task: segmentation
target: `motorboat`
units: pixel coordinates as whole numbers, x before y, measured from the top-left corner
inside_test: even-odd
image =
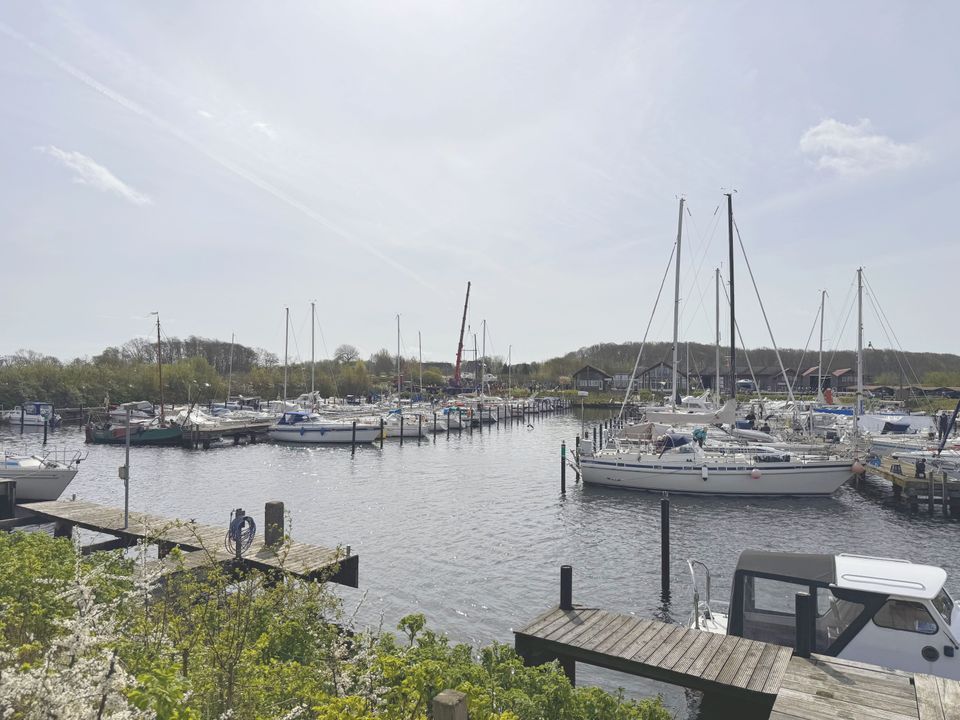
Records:
[[[0,478],[16,480],[16,496],[19,501],[46,501],[58,499],[77,474],[81,462],[87,455],[79,451],[46,451],[42,454],[28,455],[18,455],[4,451],[0,471]]]
[[[741,554],[734,574],[729,604],[713,601],[710,596],[710,570],[700,561],[688,560],[694,587],[694,607],[688,627],[796,648],[798,634],[809,638],[812,653],[960,680],[960,608],[945,588],[946,572],[940,567],[912,563],[906,560],[850,554],[807,554],[748,550]],[[806,626],[797,620],[797,593],[810,594],[815,608]],[[698,584],[698,568],[706,577],[706,594],[701,596]]]
[[[12,409],[0,413],[0,420],[16,424],[23,424],[24,426],[41,427],[46,423],[51,428],[59,426],[62,419],[60,415],[55,413],[53,405],[49,403],[37,401],[31,401],[16,406]]]
[[[270,427],[267,435],[270,439],[282,442],[336,444],[369,443],[379,439],[381,431],[379,423],[375,424],[352,421],[326,419],[316,414],[303,411],[288,411],[283,413],[277,422]]]

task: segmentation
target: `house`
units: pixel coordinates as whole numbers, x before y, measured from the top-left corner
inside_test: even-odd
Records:
[[[590,365],[587,365],[572,374],[573,386],[577,391],[600,392],[608,388],[612,382],[613,377],[602,370]]]
[[[850,390],[856,385],[856,373],[850,368],[844,368],[833,371],[830,374],[833,389],[841,392]]]
[[[672,365],[665,362],[660,362],[647,368],[641,368],[638,372],[635,387],[639,389],[644,389],[654,391],[669,391],[672,383]],[[682,388],[683,381],[683,377],[678,375],[678,383]]]
[[[612,382],[612,386],[614,389],[623,390],[627,389],[630,381],[631,374],[621,372],[619,373],[614,373]]]

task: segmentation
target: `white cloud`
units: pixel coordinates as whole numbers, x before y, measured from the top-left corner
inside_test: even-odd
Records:
[[[261,133],[272,141],[277,140],[277,132],[268,124],[259,120],[259,122],[252,123],[251,128]]]
[[[213,118],[213,114],[203,109],[198,109],[197,114],[201,117],[208,119],[212,119]]]
[[[817,168],[847,175],[861,175],[891,169],[902,169],[922,161],[925,157],[923,150],[916,145],[895,142],[892,138],[875,132],[869,119],[861,119],[855,124],[847,124],[829,117],[806,131],[800,139],[800,150],[814,161]]]
[[[113,193],[136,205],[144,205],[153,204],[150,197],[138,191],[115,176],[112,172],[89,157],[75,151],[66,151],[51,145],[36,148],[40,151],[56,159],[75,173],[73,181],[80,184],[88,185],[104,192]]]

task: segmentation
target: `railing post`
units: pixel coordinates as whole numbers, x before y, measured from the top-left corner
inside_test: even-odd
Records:
[[[466,694],[459,691],[449,689],[443,691],[433,698],[432,705],[432,716],[433,720],[469,720],[468,705],[468,698]]]
[[[568,611],[573,609],[572,596],[572,575],[573,569],[571,565],[561,565],[561,577],[560,600],[559,609]]]
[[[795,598],[795,652],[798,657],[809,658],[813,648],[815,608],[815,597],[807,593],[796,593]]]

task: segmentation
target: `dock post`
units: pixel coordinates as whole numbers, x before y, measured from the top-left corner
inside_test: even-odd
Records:
[[[575,447],[575,457],[578,462],[579,462],[579,451],[580,447],[581,439],[579,435],[576,436]]]
[[[458,407],[458,418],[459,422],[458,433],[458,437],[462,436],[463,414],[463,409]]]
[[[500,424],[501,409],[501,406],[497,404],[497,419],[496,421],[497,423],[498,428]]]
[[[483,406],[482,402],[478,402],[476,411],[478,416],[478,424],[481,435],[483,431],[484,419]]]
[[[602,421],[599,427],[598,447],[598,451],[603,449],[603,437],[604,427]]]
[[[949,500],[947,484],[948,484],[948,478],[947,474],[944,470],[941,475],[941,490],[942,512],[943,517],[949,517]]]
[[[474,422],[473,424],[474,416],[474,412],[472,408],[471,408],[468,415],[469,419],[470,429],[470,435],[472,436],[473,432]]]
[[[561,446],[561,494],[565,496],[566,490],[566,483],[565,479],[566,467],[566,448],[565,441],[562,441]]]
[[[668,494],[665,491],[660,501],[661,513],[661,594],[663,598],[669,598],[670,593],[670,502]]]
[[[353,419],[352,423],[351,444],[351,455],[355,454],[356,442],[356,429],[357,421]]]
[[[22,434],[24,430],[25,418],[25,409],[22,405],[21,407],[20,424],[20,433]]]
[[[402,447],[404,443],[404,416],[402,412],[400,414],[400,446]]]
[[[466,693],[450,689],[447,689],[435,696],[432,701],[432,712],[431,717],[435,720],[469,720],[468,707],[468,698]]]
[[[265,503],[264,514],[264,542],[266,546],[271,547],[279,546],[283,542],[284,532],[284,503],[281,501],[269,501]]]
[[[381,451],[383,448],[384,440],[385,422],[382,416],[380,419],[380,433],[379,437],[380,447]]]
[[[422,437],[422,414],[418,414],[418,445]]]
[[[43,439],[42,444],[45,445],[47,444],[48,430],[48,420],[45,419],[43,425]]]
[[[437,413],[434,409],[433,414],[433,428],[434,440],[436,439],[437,429]]]
[[[561,582],[560,589],[560,600],[559,609],[566,611],[573,610],[572,595],[572,573],[573,569],[571,565],[562,565],[560,569],[560,578]]]
[[[82,402],[80,402],[79,413],[79,424],[82,428],[84,424],[83,419],[83,407]]]
[[[795,620],[796,624],[795,631],[795,651],[797,656],[804,658],[809,658],[813,649],[814,622],[816,607],[815,597],[809,594],[800,592],[795,595]]]
[[[931,517],[934,513],[934,505],[935,501],[934,494],[935,490],[934,485],[933,470],[928,475],[928,512]]]

